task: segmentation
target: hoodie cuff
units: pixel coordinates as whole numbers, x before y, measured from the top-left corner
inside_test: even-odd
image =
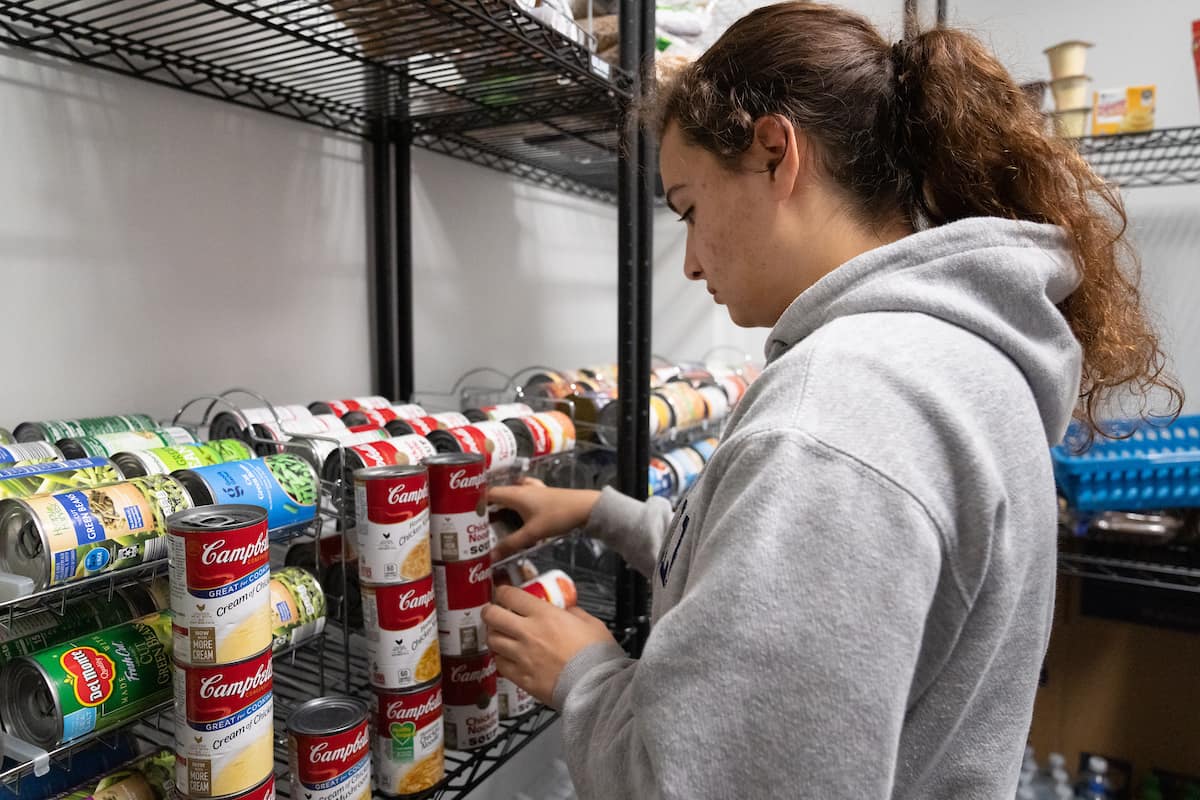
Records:
[[[563,669],[557,679],[552,698],[552,707],[557,710],[562,710],[571,691],[586,674],[594,668],[611,661],[627,659],[627,653],[618,645],[612,641],[594,643],[586,647],[574,656]]]

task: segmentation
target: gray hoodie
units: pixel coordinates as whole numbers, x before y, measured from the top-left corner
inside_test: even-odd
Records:
[[[594,645],[575,656],[559,678],[553,700],[563,713],[566,754],[579,797],[695,800],[748,798],[955,799],[1013,797],[1050,627],[1054,593],[1056,503],[1048,447],[1063,436],[1080,387],[1080,349],[1057,308],[1078,282],[1062,231],[1050,226],[980,217],[921,232],[848,261],[798,297],[782,315],[767,341],[768,366],[734,413],[711,462],[674,514],[663,500],[639,502],[606,490],[590,517],[587,532],[616,548],[653,586],[652,630],[640,660],[630,660],[615,646]]]

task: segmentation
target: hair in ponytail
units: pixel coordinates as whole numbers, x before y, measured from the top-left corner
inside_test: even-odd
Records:
[[[673,122],[687,140],[708,150],[733,169],[753,142],[755,120],[771,114],[783,115],[813,140],[818,167],[847,192],[863,222],[936,226],[972,216],[990,216],[1055,224],[1067,231],[1082,282],[1059,307],[1083,349],[1083,377],[1075,417],[1097,432],[1109,402],[1130,389],[1143,397],[1142,414],[1149,394],[1165,391],[1172,414],[1182,406],[1182,390],[1165,372],[1166,357],[1141,306],[1138,260],[1124,237],[1127,219],[1120,197],[1094,173],[1070,142],[1048,132],[1045,119],[990,51],[974,35],[940,27],[890,46],[864,17],[822,3],[788,2],[757,9],[733,25],[708,51],[666,83],[646,105],[661,134]]]

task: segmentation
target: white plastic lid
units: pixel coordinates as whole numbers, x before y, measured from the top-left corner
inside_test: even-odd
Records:
[[[1108,765],[1106,759],[1100,756],[1093,756],[1089,758],[1088,767],[1091,772],[1099,774],[1103,774],[1107,772]]]

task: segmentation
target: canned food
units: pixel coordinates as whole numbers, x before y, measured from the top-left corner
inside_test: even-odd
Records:
[[[356,470],[373,467],[416,464],[428,457],[436,454],[436,450],[426,437],[410,434],[351,446],[343,449],[342,459],[332,457],[327,459],[322,477],[327,481],[332,482],[341,479],[348,488],[353,486],[353,475]],[[339,466],[343,467],[339,474]]]
[[[411,688],[434,680],[440,673],[440,652],[438,640],[438,624],[432,576],[411,583],[386,585],[361,584],[363,616],[370,680],[373,686],[395,689]]]
[[[133,758],[133,747],[131,742],[129,757],[109,760],[107,756],[101,756],[100,761],[107,765],[94,769],[94,756],[102,753],[120,755],[126,748],[118,746],[114,752],[107,744],[88,748],[81,752],[86,754],[81,761],[81,753],[72,753],[70,774],[75,775],[104,775],[99,778],[90,778],[80,787],[67,794],[53,795],[58,800],[162,800],[172,797],[174,782],[174,753],[168,749],[130,762]],[[123,768],[112,771],[113,767],[106,764],[128,764]]]
[[[0,466],[11,467],[18,465],[31,465],[50,462],[63,461],[64,457],[57,447],[46,441],[29,441],[17,444],[9,444],[0,446]]]
[[[511,429],[502,422],[487,421],[472,425],[466,425],[455,428],[429,433],[428,438],[440,452],[447,453],[464,452],[484,455],[486,469],[502,469],[514,465],[519,454],[516,439]],[[519,455],[529,456],[528,452]]]
[[[443,686],[444,697],[443,708],[446,748],[458,750],[469,750],[486,746],[496,739],[500,731],[497,689],[497,669],[491,652],[485,652],[461,658],[446,657],[444,665]]]
[[[421,417],[403,418],[405,423],[411,428],[413,433],[424,436],[428,436],[432,433],[439,430],[447,430],[470,424],[469,420],[462,414],[457,412],[445,412]]]
[[[192,507],[190,496],[178,482],[167,476],[149,476],[117,484],[0,502],[0,570],[30,577],[37,589],[163,558],[167,555],[165,519],[171,514]]]
[[[254,444],[255,453],[261,456],[289,451],[284,444],[292,440],[294,436],[321,435],[345,431],[347,426],[343,420],[332,414],[318,414],[311,417],[292,420],[284,422],[270,421],[254,424],[251,429],[256,440]]]
[[[152,611],[141,607],[120,591],[110,602],[99,596],[86,596],[67,601],[60,615],[59,610],[42,609],[26,615],[0,618],[0,666],[25,655],[32,654],[79,636],[87,635],[108,627],[125,623]]]
[[[676,481],[674,472],[668,462],[657,456],[651,456],[649,460],[648,475],[648,496],[671,497],[675,495]]]
[[[537,706],[537,701],[527,692],[516,684],[502,676],[498,676],[497,683],[497,698],[499,715],[500,719],[516,719],[532,711]]]
[[[275,776],[271,774],[262,784],[245,792],[222,798],[220,800],[276,800]],[[170,794],[171,800],[192,800],[177,787]],[[80,800],[102,800],[98,798],[84,798]],[[113,800],[127,800],[124,798],[113,798]],[[154,796],[145,800],[157,800]],[[136,800],[143,800],[139,796]]]
[[[710,420],[719,420],[725,418],[730,410],[730,402],[725,390],[714,384],[701,385],[697,390],[705,401],[707,410],[706,418]]]
[[[575,583],[571,577],[561,570],[550,570],[519,586],[519,588],[528,593],[545,601],[558,608],[563,609],[577,605],[577,591]]]
[[[595,365],[582,368],[579,370],[584,376],[595,380],[599,382],[616,386],[619,379],[619,374],[618,365],[614,363]]]
[[[528,457],[536,458],[566,452],[574,449],[576,437],[575,425],[567,415],[557,410],[503,420],[504,424],[512,431],[517,441],[518,452]]]
[[[662,453],[662,458],[669,463],[675,472],[676,488],[677,495],[681,495],[689,489],[699,477],[705,465],[704,460],[698,451],[691,447],[681,447]]]
[[[351,412],[367,409],[382,409],[391,407],[391,401],[381,396],[367,396],[341,400],[323,401],[317,401],[309,404],[308,409],[314,414],[332,414],[340,418]]]
[[[302,456],[312,464],[323,475],[327,470],[336,475],[339,456],[338,452],[341,448],[385,440],[391,437],[386,428],[366,427],[334,431],[324,434],[319,438],[296,437],[292,439],[288,449]]]
[[[359,576],[365,581],[380,583],[413,581],[429,575],[431,568],[429,536],[429,489],[427,469],[421,465],[377,467],[354,472],[356,503],[356,526]]]
[[[19,425],[13,433],[18,442],[57,441],[61,439],[131,431],[155,430],[158,426],[152,418],[144,414],[125,415],[67,420],[54,420],[39,422],[26,422]]]
[[[674,414],[670,405],[660,391],[654,391],[649,398],[649,436],[653,438],[663,435],[675,426]],[[597,439],[606,446],[615,446],[618,424],[620,416],[620,405],[614,401],[604,406],[599,413],[598,424],[596,431]]]
[[[138,617],[170,608],[169,581],[165,576],[160,576],[144,583],[140,582],[132,584],[117,590],[117,594],[123,596],[134,612],[133,617]]]
[[[0,428],[0,444],[6,444],[11,443],[15,441],[13,437],[11,432],[4,428]]]
[[[171,625],[169,612],[162,611],[125,624],[80,637],[10,662],[0,676],[6,691],[0,693],[0,717],[8,733],[48,750],[92,732],[107,730],[139,716],[171,698]]]
[[[390,407],[385,409],[365,409],[359,413],[365,423],[384,428],[393,436],[410,435],[414,433],[414,429]]]
[[[93,488],[120,482],[125,479],[121,471],[106,458],[83,458],[59,462],[50,462],[0,470],[0,499],[26,498],[71,489]]]
[[[545,370],[534,374],[527,380],[523,388],[523,394],[533,397],[555,399],[565,398],[576,392],[572,383],[565,374],[549,370]]]
[[[308,571],[299,567],[285,567],[273,573],[270,582],[271,613],[272,619],[272,649],[276,651],[307,640],[323,632],[326,619],[326,601],[325,594],[316,578]]]
[[[490,552],[473,560],[434,564],[434,584],[437,599],[439,640],[446,655],[460,655],[473,653],[486,649],[487,632],[482,617],[483,608],[491,602],[493,589]]]
[[[539,574],[537,568],[532,561],[526,558],[518,558],[511,560],[506,560],[503,564],[493,567],[493,582],[496,587],[506,585],[519,586],[535,579]]]
[[[437,454],[425,460],[429,475],[430,530],[432,557],[435,561],[452,561],[475,558],[491,550],[491,537],[487,512],[487,482],[484,473],[484,459],[479,454]]]
[[[437,785],[444,777],[444,752],[443,705],[441,685],[439,681],[427,687],[408,692],[377,689],[373,692],[374,751],[373,766],[378,791],[386,796],[395,797],[420,793]]]
[[[292,800],[371,800],[371,750],[367,706],[359,700],[347,697],[329,696],[309,700],[291,713],[287,721]]]
[[[197,505],[224,504],[252,504],[266,509],[268,513],[268,528],[273,531],[307,525],[314,520],[319,496],[319,482],[313,467],[300,457],[290,454],[279,454],[260,458],[179,471],[171,474],[182,483]]]
[[[176,759],[176,784],[191,798],[219,798],[244,793],[258,786],[273,773],[273,681],[270,649],[235,664],[204,666],[174,664],[174,703]]]
[[[697,453],[705,465],[711,459],[720,440],[715,437],[711,437],[695,442],[689,446]]]
[[[464,412],[464,416],[471,422],[478,422],[490,420],[495,421],[502,421],[512,418],[530,416],[535,412],[528,404],[518,402],[486,406],[476,409],[470,409]]]
[[[155,474],[168,474],[177,471],[254,458],[254,454],[248,445],[237,439],[223,439],[206,442],[158,448],[142,451],[120,452],[113,455],[113,460],[127,477],[134,477]]]
[[[119,452],[147,450],[161,447],[195,443],[196,439],[190,431],[179,426],[145,431],[129,431],[91,436],[64,438],[55,443],[66,458],[102,457],[111,457]]]
[[[171,606],[173,619],[175,661],[186,666],[236,663],[270,648],[272,640],[269,595],[270,569],[266,511],[262,507],[247,505],[206,506],[178,513],[168,519]]]
[[[674,381],[663,386],[657,393],[670,405],[673,414],[674,428],[686,428],[702,422],[706,417],[708,407],[703,396],[688,383],[681,381]]]
[[[250,444],[253,437],[252,426],[256,424],[285,422],[293,420],[306,419],[314,415],[306,407],[299,405],[286,405],[269,408],[255,408],[225,411],[220,412],[213,417],[209,429],[209,439],[236,438]]]

